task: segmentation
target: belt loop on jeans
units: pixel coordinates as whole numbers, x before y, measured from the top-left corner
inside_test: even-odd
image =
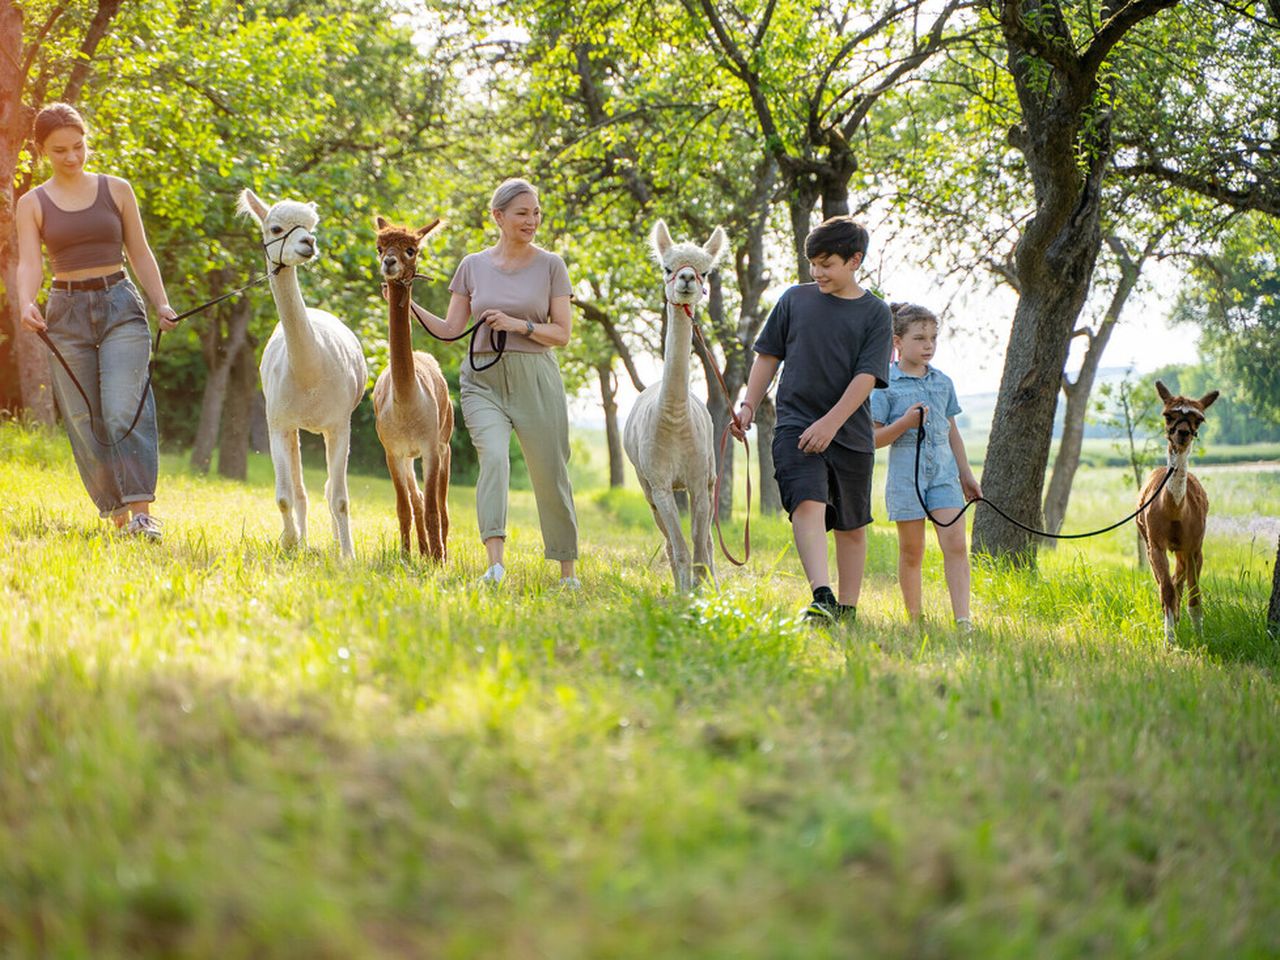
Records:
[[[105,290],[126,278],[126,272],[122,269],[111,274],[98,277],[76,280],[52,280],[51,289],[69,292],[96,290]]]

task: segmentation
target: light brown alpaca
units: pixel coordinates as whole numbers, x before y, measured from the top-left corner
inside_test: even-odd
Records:
[[[377,433],[385,449],[386,461],[395,488],[402,554],[410,554],[410,527],[416,528],[419,551],[437,561],[446,559],[448,525],[447,495],[451,463],[450,443],[454,417],[448,387],[437,361],[428,353],[412,351],[410,297],[420,241],[440,223],[439,219],[415,231],[392,225],[379,215],[377,242],[381,273],[387,288],[389,328],[389,363],[376,382],[373,393]],[[423,462],[423,490],[419,491],[414,460],[420,456]]]
[[[1203,619],[1199,582],[1203,559],[1202,548],[1209,506],[1208,497],[1199,481],[1187,471],[1187,460],[1197,432],[1205,418],[1204,411],[1220,396],[1216,389],[1197,400],[1172,393],[1158,380],[1155,387],[1164,405],[1163,414],[1168,442],[1168,468],[1172,474],[1160,495],[1137,519],[1138,530],[1146,543],[1150,565],[1160,590],[1166,640],[1173,644],[1181,606],[1182,590],[1186,587],[1188,612],[1197,634],[1201,633]],[[1139,499],[1140,504],[1150,498],[1165,475],[1166,470],[1158,469],[1151,473]],[[1175,553],[1175,572],[1171,578],[1166,551]]]

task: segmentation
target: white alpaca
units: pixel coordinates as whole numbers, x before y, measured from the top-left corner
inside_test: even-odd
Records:
[[[707,578],[714,578],[711,531],[715,474],[712,419],[705,403],[689,391],[690,359],[692,348],[692,312],[705,294],[704,279],[726,252],[728,244],[724,230],[718,226],[703,247],[692,243],[674,244],[663,220],[656,222],[650,239],[664,272],[667,310],[663,379],[645,389],[636,402],[624,427],[624,445],[666,544],[676,589],[683,592]],[[691,571],[689,548],[682,533],[675,491],[681,489],[689,491],[694,567]]]
[[[346,475],[350,441],[350,417],[364,395],[367,379],[366,361],[356,335],[332,314],[305,306],[298,282],[296,266],[313,258],[317,251],[313,231],[318,221],[315,204],[284,200],[268,208],[249,188],[240,194],[238,210],[260,224],[271,275],[270,284],[280,321],[266,345],[259,368],[265,399],[276,485],[276,500],[284,522],[281,543],[285,546],[305,545],[307,532],[307,496],[304,488],[298,430],[303,429],[324,436],[327,461],[325,494],[333,520],[335,539],[344,558],[353,557]]]

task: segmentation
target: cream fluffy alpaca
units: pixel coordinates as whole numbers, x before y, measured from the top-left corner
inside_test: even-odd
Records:
[[[664,221],[657,221],[650,238],[665,275],[667,322],[662,381],[648,386],[635,403],[624,428],[624,445],[666,544],[676,590],[688,591],[695,580],[714,579],[711,531],[715,474],[712,419],[705,402],[689,392],[692,322],[683,307],[692,311],[704,296],[703,281],[727,251],[727,234],[718,226],[704,245],[673,242]],[[688,490],[693,544],[692,569],[689,548],[683,536],[674,491]]]
[[[331,313],[305,306],[298,282],[296,266],[313,258],[317,251],[313,232],[318,220],[314,204],[285,200],[268,207],[248,188],[240,194],[238,210],[260,224],[271,274],[270,285],[280,320],[266,345],[259,368],[265,398],[271,450],[276,480],[276,498],[283,520],[282,545],[305,545],[307,530],[307,497],[303,483],[298,430],[322,434],[325,441],[328,473],[325,492],[339,549],[344,559],[353,557],[347,479],[351,414],[362,399],[367,383],[366,361],[356,335]]]

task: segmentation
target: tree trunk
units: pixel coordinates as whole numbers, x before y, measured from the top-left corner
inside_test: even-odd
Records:
[[[256,453],[269,453],[269,429],[265,406],[265,398],[260,385],[256,385],[253,391],[250,415],[250,430],[249,439],[250,449]],[[252,353],[256,357],[256,344],[252,344],[253,348]]]
[[[811,227],[811,218],[816,195],[809,190],[801,189],[792,184],[788,184],[788,203],[797,268],[797,283],[809,283],[812,279],[805,250],[805,242]]]
[[[1098,369],[1111,335],[1130,295],[1136,286],[1144,263],[1154,250],[1161,237],[1156,236],[1149,241],[1140,259],[1133,259],[1118,238],[1108,237],[1107,241],[1118,258],[1121,270],[1121,276],[1097,331],[1083,331],[1088,338],[1088,346],[1076,381],[1070,385],[1063,379],[1063,391],[1066,396],[1063,437],[1054,464],[1044,506],[1046,530],[1056,533],[1060,531],[1065,517],[1075,474],[1079,465],[1085,421]],[[1050,540],[1047,545],[1056,546],[1057,541]],[[1140,550],[1140,559],[1145,559],[1145,554]]]
[[[596,364],[596,370],[600,383],[605,422],[609,468],[609,487],[614,488],[623,487],[625,478],[623,446],[619,426],[612,361]]]
[[[222,418],[222,425],[218,459],[218,472],[221,476],[242,481],[247,479],[248,455],[252,420],[257,392],[257,375],[254,352],[246,340],[229,365],[230,372]]]
[[[18,252],[15,215],[18,196],[14,189],[18,158],[26,142],[32,116],[31,111],[23,102],[25,75],[23,68],[23,10],[12,0],[0,0],[0,277],[3,281],[3,311],[0,315],[0,332],[13,338],[11,348],[19,383],[7,387],[6,393],[18,395],[30,414],[43,423],[53,424],[56,418],[49,373],[49,354],[46,347],[20,324],[21,305],[17,297],[17,268]]]
[[[1280,638],[1280,538],[1278,538],[1276,559],[1273,569],[1273,582],[1267,618],[1269,631],[1273,637]]]
[[[1054,464],[1044,504],[1045,529],[1054,533],[1060,532],[1066,513],[1074,478],[1079,466],[1085,423],[1092,391],[1102,356],[1114,326],[1114,321],[1108,317],[1090,337],[1089,345],[1076,381],[1068,386],[1064,381],[1063,390],[1066,396],[1063,435]]]
[[[247,298],[236,301],[230,312],[227,335],[224,340],[219,333],[221,322],[211,324],[212,349],[206,351],[206,357],[211,359],[191,456],[192,466],[206,474],[210,468],[213,451],[219,435],[224,404],[233,363],[246,342],[249,319],[252,314],[252,304]]]
[[[1022,523],[1043,529],[1041,507],[1059,385],[1077,319],[1084,303],[1102,241],[1100,217],[1103,176],[1111,156],[1110,115],[1102,108],[1095,78],[1098,66],[1091,58],[1087,70],[1078,58],[1059,70],[1046,91],[1036,39],[1028,40],[1022,5],[1009,3],[1002,9],[1009,65],[1021,107],[1022,123],[1010,131],[1010,142],[1024,154],[1034,190],[1036,211],[1019,238],[1015,255],[1019,293],[982,478],[984,495]],[[1034,563],[1036,543],[1034,537],[1007,521],[984,504],[978,504],[973,531],[973,552],[1006,556],[1018,563]],[[1048,17],[1043,24],[1045,30],[1066,30],[1058,18]],[[1098,108],[1086,124],[1085,113],[1096,104]]]
[[[772,451],[772,446],[776,425],[776,409],[772,398],[766,395],[761,400],[754,422],[756,430],[757,458],[759,469],[759,498],[760,512],[765,515],[776,515],[782,511],[780,493],[774,474],[774,461]]]
[[[15,335],[19,327],[19,306],[15,296],[17,247],[14,220],[15,199],[12,190],[17,159],[26,126],[21,99],[22,86],[20,69],[23,25],[22,11],[13,0],[0,0],[0,130],[0,181],[3,191],[0,195],[0,276],[3,282],[3,299],[0,303],[0,334],[6,347],[4,355],[7,360],[0,403],[7,407],[21,405],[21,378],[16,349]]]

